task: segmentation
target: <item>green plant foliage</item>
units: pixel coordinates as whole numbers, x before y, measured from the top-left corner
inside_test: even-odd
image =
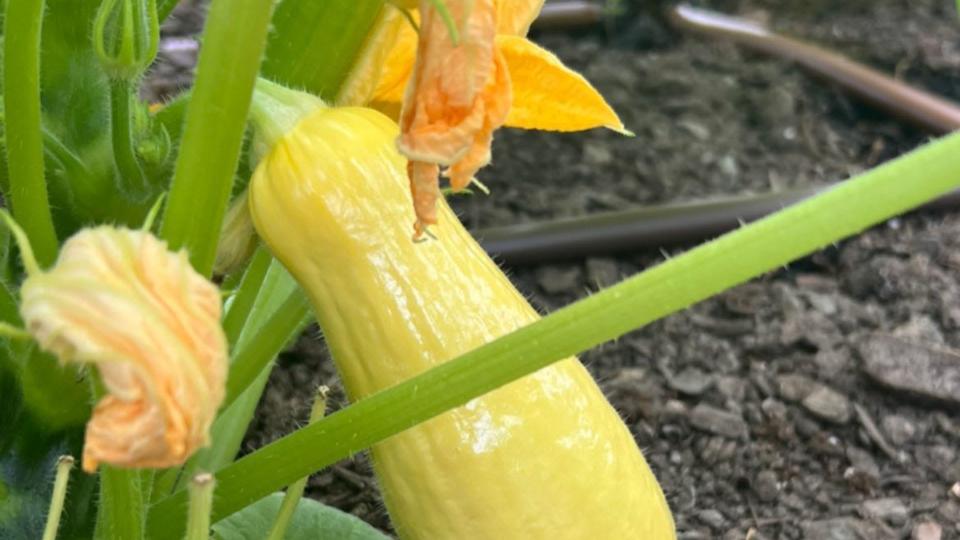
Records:
[[[354,516],[310,499],[301,499],[286,534],[286,540],[386,540],[390,538]],[[281,504],[283,497],[283,493],[275,493],[254,504],[213,526],[214,540],[261,540],[267,537]]]
[[[33,347],[23,366],[20,379],[23,392],[25,406],[50,432],[81,425],[89,418],[91,401],[88,383],[74,365],[63,366],[52,356]]]
[[[336,92],[347,75],[366,37],[384,6],[383,0],[286,0],[277,6],[262,71],[264,77],[289,86],[306,90],[331,102],[335,97]]]
[[[85,147],[106,135],[107,101],[107,82],[92,47],[91,34],[92,23],[99,4],[98,0],[49,0],[44,20],[44,29],[42,39],[41,75],[42,95],[46,123],[70,148]]]

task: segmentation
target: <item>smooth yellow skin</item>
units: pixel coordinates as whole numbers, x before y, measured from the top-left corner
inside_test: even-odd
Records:
[[[403,159],[395,149],[396,124],[378,112],[360,107],[317,110],[281,139],[259,165],[250,184],[250,209],[261,237],[307,291],[351,399],[358,399],[400,382],[538,319],[538,315],[443,203],[438,210],[439,223],[430,229],[437,238],[418,243],[411,241],[413,213]],[[571,357],[380,443],[373,450],[373,461],[390,514],[401,538],[430,540],[499,539],[624,539],[667,540],[675,538],[673,521],[663,494],[628,430],[579,361]]]

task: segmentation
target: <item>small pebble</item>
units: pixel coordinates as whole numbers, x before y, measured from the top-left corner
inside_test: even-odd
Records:
[[[892,540],[899,537],[892,530],[879,524],[848,517],[843,517],[817,521],[806,522],[801,524],[804,540]]]
[[[862,513],[866,517],[880,519],[895,527],[899,527],[905,524],[909,518],[910,514],[909,510],[906,506],[899,498],[889,497],[864,501],[861,506]]]
[[[778,497],[780,492],[780,486],[776,475],[773,471],[765,470],[757,474],[752,485],[753,489],[760,501],[769,502],[775,501]]]
[[[537,282],[544,291],[549,294],[554,294],[567,293],[577,288],[581,280],[582,273],[579,267],[569,267],[565,269],[555,266],[547,266],[539,269],[536,274]]]
[[[766,416],[770,419],[782,422],[786,420],[788,415],[788,411],[786,405],[780,401],[773,398],[767,398],[762,402],[761,407]]]
[[[802,400],[802,406],[815,415],[825,420],[839,424],[844,424],[850,421],[851,415],[851,407],[849,401],[843,395],[828,387],[824,386],[820,386]]]
[[[668,385],[674,390],[681,393],[693,396],[701,395],[713,385],[714,380],[712,376],[696,368],[687,368],[679,373],[667,379]]]
[[[590,287],[604,287],[612,285],[618,282],[621,278],[621,274],[618,266],[615,260],[607,258],[601,258],[595,257],[586,259],[586,271]]]
[[[908,419],[902,416],[893,414],[884,416],[881,421],[882,428],[891,443],[896,446],[902,446],[912,440],[916,433],[916,426]]]
[[[911,540],[941,540],[942,536],[942,528],[938,523],[929,521],[920,523],[914,526],[911,535]]]
[[[854,470],[859,473],[867,476],[873,479],[878,479],[880,475],[879,467],[871,454],[866,451],[854,446],[849,446],[846,450],[846,454]]]
[[[736,401],[743,401],[746,394],[747,383],[743,378],[735,376],[721,376],[716,380],[715,387],[726,399]]]
[[[706,509],[698,512],[697,516],[700,521],[714,529],[722,529],[726,522],[726,518],[718,510],[712,509]]]
[[[864,370],[868,376],[880,384],[901,392],[960,406],[960,356],[953,352],[929,347],[884,334],[875,334],[859,346],[860,353],[864,361]]]
[[[817,383],[808,377],[798,374],[786,374],[780,375],[776,378],[777,389],[782,398],[788,401],[799,401],[805,398],[817,388]]]
[[[746,436],[748,432],[748,427],[741,416],[701,403],[696,406],[690,413],[690,421],[693,426],[701,430],[730,438],[741,438]]]

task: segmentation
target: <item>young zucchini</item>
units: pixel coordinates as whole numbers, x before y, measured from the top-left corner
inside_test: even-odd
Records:
[[[442,201],[432,239],[415,244],[409,226],[414,220],[404,160],[395,149],[397,127],[390,119],[369,108],[330,108],[314,111],[276,141],[259,165],[249,187],[250,208],[259,235],[307,291],[351,400],[396,384],[536,320],[539,316],[470,235]],[[390,515],[401,538],[438,540],[487,539],[622,539],[667,540],[675,538],[672,517],[660,488],[627,428],[577,358],[566,359],[382,442],[372,449],[373,462]]]

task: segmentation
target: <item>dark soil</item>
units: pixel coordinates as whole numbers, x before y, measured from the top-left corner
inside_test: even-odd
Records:
[[[960,215],[927,213],[893,220],[855,238],[582,355],[635,434],[674,508],[680,539],[809,539],[960,538],[960,496],[948,492],[960,479],[960,362],[951,350],[960,347]],[[501,130],[494,148],[495,163],[481,174],[492,196],[460,198],[456,204],[472,228],[554,218],[696,198],[783,189],[841,180],[919,145],[928,136],[865,106],[786,63],[752,54],[727,44],[677,35],[662,23],[657,2],[637,0],[603,30],[533,36],[587,76],[605,94],[637,137],[626,138],[604,131],[567,135]],[[823,44],[920,86],[960,100],[960,25],[951,0],[816,1],[798,2],[719,0],[707,4],[727,12],[765,19],[775,28]],[[297,427],[306,416],[313,388],[320,383],[338,387],[331,363],[315,330],[282,356],[245,442],[247,452]],[[660,250],[509,270],[518,287],[544,312],[552,310],[663,260]],[[390,530],[368,468],[360,456],[312,477],[309,494]],[[332,400],[339,406],[345,402],[341,391]]]

